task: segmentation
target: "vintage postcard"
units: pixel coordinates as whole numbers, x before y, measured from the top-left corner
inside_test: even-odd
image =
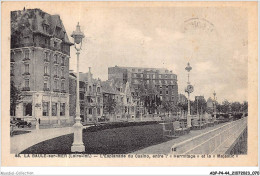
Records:
[[[2,166],[258,166],[258,51],[258,33],[257,2],[53,2],[27,2],[2,2],[2,73],[2,102],[1,106]]]

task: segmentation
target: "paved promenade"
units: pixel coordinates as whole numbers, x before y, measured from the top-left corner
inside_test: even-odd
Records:
[[[62,128],[55,128],[45,129],[33,130],[29,133],[24,134],[20,135],[16,135],[12,137],[11,138],[11,153],[19,153],[31,146],[32,146],[43,141],[57,137],[68,134],[73,133],[73,131],[72,127],[66,127]]]
[[[211,130],[215,129],[224,125],[228,123],[223,123],[221,124],[216,125],[213,127],[208,127],[204,129],[200,130],[191,130],[189,134],[183,135],[178,138],[170,140],[166,142],[152,146],[136,151],[131,154],[169,154],[172,146],[175,144],[179,143],[186,140],[199,135],[203,133],[205,133]]]

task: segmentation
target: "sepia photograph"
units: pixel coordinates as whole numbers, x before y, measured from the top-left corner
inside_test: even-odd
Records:
[[[2,141],[6,141],[5,155],[10,157],[8,163],[26,166],[22,161],[29,161],[28,165],[46,161],[43,165],[59,160],[65,161],[55,164],[65,166],[69,159],[90,160],[97,159],[102,162],[117,160],[114,164],[118,165],[123,160],[130,166],[138,160],[137,165],[146,160],[162,159],[162,164],[174,166],[174,161],[181,159],[175,164],[184,166],[186,160],[193,165],[206,165],[212,158],[212,164],[222,161],[218,166],[233,165],[246,165],[257,166],[258,121],[257,92],[258,86],[257,63],[257,3],[242,2],[224,3],[195,2],[188,4],[184,2],[48,2],[6,2],[2,4],[2,31],[7,33],[2,34],[2,50],[6,55],[2,59],[2,108],[5,112],[2,122]],[[200,161],[206,156],[205,161]]]

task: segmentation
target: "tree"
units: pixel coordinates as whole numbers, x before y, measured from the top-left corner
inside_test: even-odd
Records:
[[[242,108],[242,105],[238,102],[235,102],[231,103],[231,111],[234,112],[240,112]]]
[[[115,109],[117,105],[116,100],[115,102],[115,98],[114,100],[111,96],[107,96],[109,97],[104,98],[104,111],[108,113],[109,114],[114,114],[115,113]]]
[[[246,101],[244,101],[242,105],[242,111],[246,113],[248,113],[248,102]]]
[[[22,99],[22,95],[20,89],[16,87],[13,81],[11,79],[10,92],[10,115],[13,116],[15,115],[16,106],[19,104],[21,99]]]
[[[230,112],[230,103],[226,100],[225,99],[222,103],[221,108],[220,108],[222,113],[226,113]]]

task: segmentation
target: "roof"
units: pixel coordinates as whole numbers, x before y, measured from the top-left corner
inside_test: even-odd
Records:
[[[157,68],[141,67],[125,67],[117,66],[117,65],[113,68],[118,68],[125,69],[129,71],[135,73],[148,72],[152,71],[150,72],[157,72],[161,74],[166,74],[164,73],[171,74],[175,74],[173,73],[172,72],[172,71],[165,68]],[[141,70],[140,72],[137,70]],[[111,68],[110,66],[109,68]],[[133,71],[134,70],[136,71]]]
[[[64,26],[61,19],[59,15],[51,15],[41,10],[42,9],[27,9],[16,11],[12,11],[11,13],[11,17],[12,31],[17,30],[19,30],[19,25],[23,24],[27,24],[25,26],[35,33],[40,33],[47,36],[54,37],[61,39],[64,43],[72,44],[74,44],[70,42]],[[58,35],[54,32],[59,28],[62,32]]]
[[[117,94],[120,93],[116,90],[115,86],[112,85],[114,85],[112,81],[108,80],[106,81],[102,81],[101,84],[103,94],[104,93],[113,94]]]

